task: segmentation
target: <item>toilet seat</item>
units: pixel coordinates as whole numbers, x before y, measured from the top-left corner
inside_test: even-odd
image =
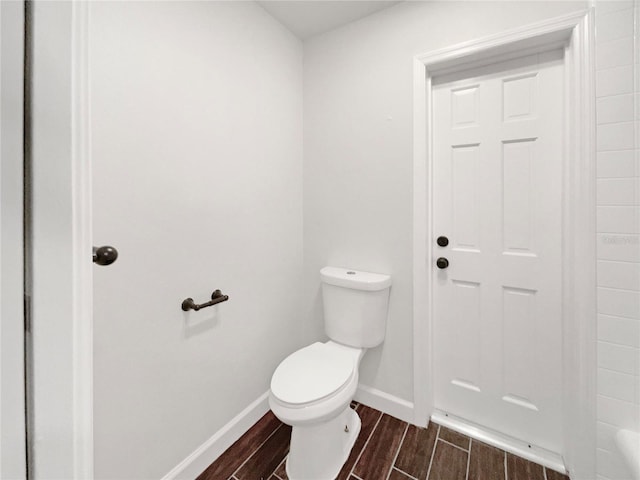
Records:
[[[292,408],[299,408],[313,404],[335,395],[346,387],[357,373],[356,362],[353,351],[337,348],[333,344],[316,342],[295,352],[282,361],[272,376],[271,385],[271,392],[278,402]]]

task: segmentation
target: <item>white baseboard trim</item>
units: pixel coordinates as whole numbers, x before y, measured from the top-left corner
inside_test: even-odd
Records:
[[[400,398],[377,389],[360,384],[355,395],[355,401],[359,402],[393,416],[409,423],[414,423],[414,404]]]
[[[265,414],[269,409],[268,399],[269,391],[267,391],[237,415],[162,478],[162,480],[193,480],[201,473]],[[380,390],[360,384],[355,396],[355,400],[373,408],[410,423],[414,422],[414,407],[413,403],[394,396]]]
[[[201,473],[265,414],[269,409],[268,399],[269,391],[267,391],[237,415],[217,432],[180,463],[164,476],[162,480],[176,480],[180,479],[193,480]]]
[[[438,424],[459,432],[485,443],[496,447],[559,472],[566,474],[566,470],[562,456],[558,454],[542,448],[527,443],[476,424],[436,409],[432,415],[431,420]]]

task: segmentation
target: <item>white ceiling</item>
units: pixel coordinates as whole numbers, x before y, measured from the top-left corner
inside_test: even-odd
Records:
[[[335,0],[326,0],[322,1],[312,0],[291,0],[287,1],[277,0],[257,0],[260,5],[283,24],[300,39],[304,40],[310,37],[338,27],[399,3],[401,1]]]

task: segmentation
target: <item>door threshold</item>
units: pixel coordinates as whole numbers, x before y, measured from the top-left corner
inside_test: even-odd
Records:
[[[438,424],[464,434],[474,439],[506,451],[561,473],[567,474],[564,462],[562,456],[559,454],[501,433],[440,410],[435,409],[431,417],[431,421]]]

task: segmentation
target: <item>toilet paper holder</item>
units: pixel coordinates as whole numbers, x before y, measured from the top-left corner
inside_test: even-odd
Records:
[[[195,311],[227,301],[230,296],[222,294],[221,290],[215,289],[211,295],[211,301],[201,304],[196,304],[192,298],[187,298],[182,302],[181,307],[183,311],[195,310]]]

